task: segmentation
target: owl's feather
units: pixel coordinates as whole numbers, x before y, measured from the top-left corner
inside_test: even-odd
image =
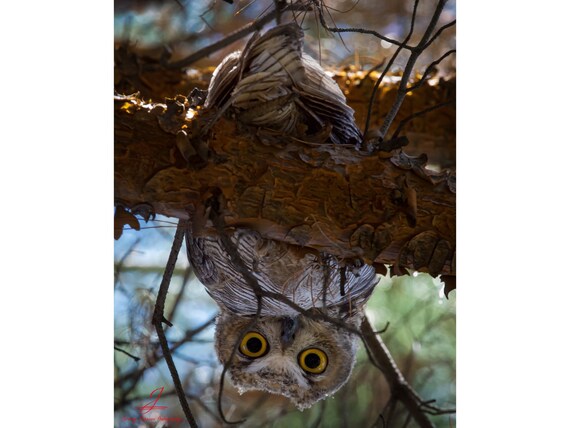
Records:
[[[338,86],[314,59],[302,52],[303,32],[297,24],[290,23],[273,28],[260,36],[258,32],[252,37],[243,51],[234,52],[224,59],[215,71],[210,82],[208,94],[205,104],[206,108],[229,109],[235,113],[239,121],[248,125],[272,130],[301,139],[315,135],[324,129],[332,128],[327,138],[334,144],[359,144],[363,138],[355,122],[353,109],[346,104],[346,98]]]
[[[333,257],[327,256],[322,259],[309,252],[302,255],[295,246],[280,242],[264,239],[258,233],[247,230],[238,230],[230,236],[242,260],[256,279],[262,290],[281,294],[304,309],[324,307],[343,318],[349,317],[361,308],[370,295],[377,281],[374,267],[367,265],[342,267]],[[187,244],[189,258],[198,277],[216,302],[236,314],[244,316],[253,315],[257,312],[257,302],[254,291],[231,261],[220,240],[215,237],[195,238],[189,237]],[[297,315],[296,311],[284,302],[264,297],[261,311],[261,315]],[[343,285],[341,282],[343,275],[341,269],[345,269]]]

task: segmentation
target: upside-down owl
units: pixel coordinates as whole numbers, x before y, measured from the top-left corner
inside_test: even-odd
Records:
[[[216,324],[215,349],[221,362],[227,365],[231,381],[240,391],[261,390],[286,396],[300,409],[308,408],[317,401],[336,392],[347,380],[354,365],[358,339],[354,332],[360,325],[364,312],[364,306],[377,282],[374,267],[362,263],[340,264],[334,256],[310,251],[287,243],[266,239],[252,230],[237,228],[226,232],[241,261],[263,292],[284,297],[307,312],[303,314],[281,299],[263,295],[260,307],[256,291],[228,252],[228,248],[219,235],[187,234],[188,256],[197,276],[221,309]],[[314,60],[302,52],[303,33],[296,24],[275,27],[262,35],[254,35],[243,51],[234,53],[225,58],[213,74],[205,104],[205,109],[217,109],[231,115],[244,125],[300,139],[319,133],[330,143],[360,144],[361,134],[354,122],[353,113],[339,87]],[[310,317],[309,313],[319,313],[340,321],[354,331],[320,317]]]

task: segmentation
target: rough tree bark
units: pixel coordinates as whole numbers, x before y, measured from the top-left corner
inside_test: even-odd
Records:
[[[194,116],[185,97],[179,96],[162,104],[146,103],[138,97],[116,96],[115,101],[115,199],[121,205],[132,208],[139,204],[150,204],[156,213],[187,220],[189,210],[195,211],[198,222],[208,202],[214,195],[220,202],[228,227],[242,226],[257,230],[265,237],[298,245],[300,250],[326,252],[343,259],[360,258],[375,265],[380,273],[385,273],[384,263],[393,265],[395,273],[404,273],[406,268],[447,276],[455,274],[455,175],[448,171],[436,173],[425,168],[426,156],[409,156],[399,149],[388,152],[355,151],[353,147],[310,144],[292,140],[269,144],[254,130],[242,129],[229,119],[222,119],[215,124],[204,141],[191,149],[192,155],[186,162],[178,147],[190,144],[186,136],[205,119],[199,113]],[[357,120],[363,116],[358,112],[365,103],[368,85],[361,85],[348,96],[349,103],[355,108]],[[443,114],[454,117],[454,108],[448,107]],[[206,226],[201,233],[210,233]]]

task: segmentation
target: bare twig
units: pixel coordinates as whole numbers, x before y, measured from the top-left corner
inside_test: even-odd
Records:
[[[416,392],[409,386],[393,359],[388,349],[380,337],[374,334],[374,331],[366,318],[363,319],[361,329],[366,347],[369,351],[369,355],[374,359],[376,367],[379,367],[389,383],[392,394],[392,399],[399,401],[406,407],[421,428],[430,427],[434,426],[427,417],[422,405],[422,401]]]
[[[424,46],[424,50],[428,48],[440,35],[444,30],[456,24],[456,20],[453,20],[447,24],[443,25],[434,35]]]
[[[168,315],[167,319],[172,320],[174,319],[174,316],[179,305],[182,300],[184,293],[186,287],[189,282],[190,277],[192,273],[192,268],[190,264],[185,271],[181,288],[179,292],[176,296],[176,298],[172,306]]]
[[[450,100],[443,102],[414,113],[405,118],[401,120],[397,128],[394,132],[391,138],[396,139],[399,135],[399,134],[407,123],[412,120],[422,115],[442,107],[449,104],[453,102],[453,100]]]
[[[380,412],[377,418],[374,423],[373,422],[372,428],[384,428],[386,427],[386,423],[383,415],[383,411],[381,412]]]
[[[383,35],[374,30],[365,29],[361,28],[345,28],[331,27],[326,23],[319,0],[312,0],[313,3],[318,11],[318,16],[321,26],[330,32],[337,33],[351,32],[354,33],[368,34],[373,35],[378,38],[385,41],[408,50],[412,50],[414,47],[407,45],[407,40],[400,42],[396,40]]]
[[[380,330],[374,332],[374,334],[381,334],[385,333],[388,329],[390,325],[390,324],[389,320],[384,327]]]
[[[162,65],[168,69],[176,69],[186,67],[207,56],[237,41],[255,31],[260,31],[264,25],[270,22],[278,16],[287,11],[305,10],[307,6],[292,4],[285,7],[273,9],[272,11],[237,30],[217,42],[207,46],[178,61]],[[157,68],[157,64],[150,64],[147,66],[149,71]]]
[[[222,407],[222,402],[224,383],[225,376],[231,364],[239,346],[244,337],[251,328],[257,323],[259,316],[261,312],[262,304],[262,300],[261,296],[257,296],[257,311],[253,319],[242,329],[241,333],[235,342],[232,351],[228,360],[224,365],[221,375],[220,380],[220,384],[218,394],[218,410],[219,414],[223,421],[227,424],[239,424],[243,423],[247,419],[243,419],[236,421],[228,421],[225,416]]]
[[[362,85],[362,83],[368,79],[373,72],[383,67],[386,61],[386,58],[383,58],[380,63],[379,63],[368,70],[367,74],[361,79],[358,85]]]
[[[153,316],[153,323],[156,329],[165,360],[168,367],[182,408],[190,427],[197,428],[198,426],[191,411],[179,376],[170,351],[162,323],[172,326],[170,322],[164,318],[164,308],[170,282],[181,246],[183,240],[186,227],[186,222],[181,220],[178,225],[174,238],[171,250],[160,287]]]
[[[447,0],[439,0],[431,19],[426,29],[422,38],[416,47],[411,50],[411,54],[407,61],[397,93],[396,98],[390,110],[386,116],[380,128],[380,137],[384,138],[388,130],[400,108],[406,96],[406,88],[415,64],[418,58],[424,50],[436,25]]]
[[[406,420],[405,420],[403,425],[402,428],[406,428],[411,420],[412,420],[412,416],[411,413],[409,413],[406,418]]]
[[[130,353],[116,346],[114,346],[114,348],[115,350],[120,352],[130,357],[135,361],[137,362],[140,361],[140,357],[137,357]]]
[[[449,55],[456,53],[456,49],[452,49],[443,54],[441,57],[429,64],[422,76],[420,80],[415,84],[411,86],[406,89],[406,92],[410,92],[422,86],[427,79],[429,75],[429,74],[435,67],[438,64]]]
[[[367,116],[365,125],[364,136],[366,136],[369,130],[372,108],[376,95],[376,93],[382,81],[403,48],[403,46],[399,46],[392,56],[390,60],[381,74],[377,80],[375,84],[370,97],[369,104],[367,112]],[[407,43],[411,37],[413,33],[419,0],[415,0],[412,15],[410,26],[410,29],[404,43]],[[380,137],[382,139],[384,138],[385,134],[381,132]]]
[[[140,379],[146,370],[152,368],[161,360],[164,355],[160,356],[155,352],[152,359],[149,360],[145,366],[129,372],[118,378],[115,382],[116,386],[121,385],[130,380],[133,380],[133,387],[128,389],[125,393],[122,399],[117,406],[117,408],[122,407],[127,402],[126,398],[131,390],[136,386],[136,382]],[[194,329],[186,331],[184,338],[170,346],[170,352],[173,353],[184,344],[192,340],[194,336],[201,332],[215,321],[215,317],[212,317],[211,319],[200,326]],[[116,344],[123,344],[123,342],[117,339]],[[160,345],[160,343],[156,343],[151,342],[152,345]],[[124,344],[129,344],[129,342],[124,342]]]

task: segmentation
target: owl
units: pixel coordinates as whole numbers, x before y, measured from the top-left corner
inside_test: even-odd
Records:
[[[227,365],[231,381],[240,391],[261,390],[286,396],[300,409],[308,408],[317,401],[337,391],[347,380],[353,368],[358,341],[354,331],[359,328],[365,305],[377,281],[374,267],[361,263],[341,264],[335,257],[286,243],[265,239],[252,230],[237,228],[228,234],[242,262],[263,292],[288,299],[296,308],[278,298],[264,295],[259,302],[255,291],[227,250],[220,236],[187,236],[188,256],[197,276],[221,309],[216,324],[215,346],[220,362]],[[354,121],[354,114],[339,87],[317,62],[302,51],[303,32],[295,23],[274,27],[262,35],[256,33],[241,52],[234,52],[224,59],[213,74],[204,104],[204,111],[232,116],[241,124],[257,129],[256,135],[272,135],[276,138],[318,141],[358,146],[363,138]],[[344,323],[345,327],[309,314],[323,314]]]
[[[251,390],[261,390],[288,397],[299,409],[304,409],[337,391],[348,379],[354,365],[358,339],[354,333],[339,325],[302,314],[283,301],[264,296],[259,309],[255,292],[232,261],[220,239],[216,236],[197,238],[187,234],[188,256],[197,276],[221,309],[216,321],[215,348],[221,364],[230,362],[228,370],[232,382],[240,392]],[[373,266],[358,263],[341,266],[334,257],[315,253],[294,245],[262,238],[256,231],[237,229],[230,233],[230,238],[242,261],[263,291],[284,296],[296,305],[310,313],[322,313],[357,330],[364,314],[364,306],[378,281]]]
[[[327,141],[337,144],[353,144],[358,148],[362,140],[362,135],[354,120],[354,110],[346,104],[346,98],[336,83],[321,67],[318,62],[302,51],[303,41],[303,32],[297,24],[291,23],[275,27],[262,35],[256,33],[248,42],[243,51],[237,51],[227,56],[214,71],[208,90],[204,105],[205,111],[216,110],[219,115],[231,113],[240,123],[263,130],[265,136],[290,137],[303,141]]]

